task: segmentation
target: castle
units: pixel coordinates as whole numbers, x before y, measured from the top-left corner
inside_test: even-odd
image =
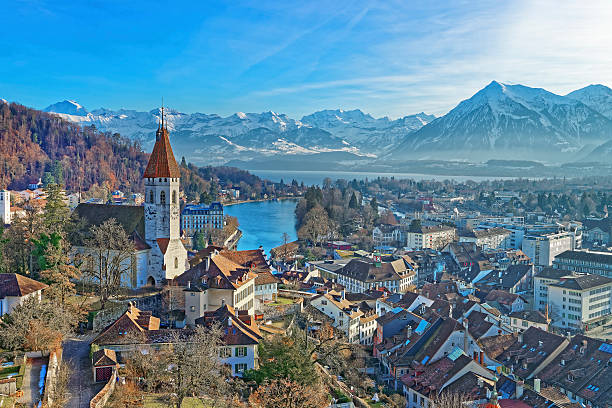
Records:
[[[123,285],[134,288],[145,286],[156,286],[185,272],[187,261],[187,252],[180,238],[180,208],[179,199],[180,171],[172,150],[169,139],[169,133],[165,125],[162,106],[162,119],[156,133],[156,142],[143,176],[145,187],[145,202],[143,206],[138,206],[80,203],[75,210],[78,216],[85,221],[85,228],[100,224],[113,217],[125,230],[134,244],[135,251],[130,262],[129,272],[122,279]],[[85,254],[92,249],[82,244],[74,246],[78,252]]]

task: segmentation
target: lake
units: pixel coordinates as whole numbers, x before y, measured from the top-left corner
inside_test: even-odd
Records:
[[[238,244],[238,250],[257,249],[261,244],[268,255],[270,249],[282,244],[282,235],[285,231],[290,237],[290,241],[297,240],[297,233],[295,229],[295,208],[297,204],[297,200],[291,199],[285,200],[254,202],[250,202],[232,205],[224,207],[224,213],[238,218],[239,229],[244,233]]]
[[[458,176],[440,175],[407,173],[388,173],[366,172],[319,171],[293,171],[271,170],[249,170],[249,172],[263,179],[267,179],[274,182],[279,182],[282,178],[285,183],[289,183],[294,179],[300,183],[302,182],[306,185],[321,185],[324,178],[329,177],[333,180],[340,179],[351,180],[355,179],[359,180],[363,180],[367,178],[370,180],[380,177],[393,177],[397,179],[432,180],[454,180],[458,182],[463,182],[469,180],[477,182],[489,180],[512,179],[516,177],[499,177],[477,176]]]

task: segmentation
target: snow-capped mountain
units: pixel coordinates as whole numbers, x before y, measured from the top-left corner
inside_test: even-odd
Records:
[[[45,112],[59,112],[70,115],[79,116],[87,116],[88,112],[81,105],[76,102],[72,100],[64,100],[64,101],[53,104],[44,109]]]
[[[463,101],[447,114],[433,121],[410,135],[393,153],[393,157],[400,158],[416,156],[434,158],[461,158],[476,161],[480,158],[529,158],[539,160],[564,157],[570,159],[581,151],[588,150],[612,138],[612,122],[602,114],[575,99],[557,95],[540,88],[532,88],[520,85],[508,85],[493,81],[469,99]]]
[[[301,122],[327,131],[357,146],[364,151],[373,151],[378,152],[387,150],[398,144],[409,134],[419,129],[433,120],[435,116],[422,113],[403,117],[392,121],[388,117],[376,118],[357,109],[348,111],[337,109],[339,110],[324,110],[302,117]]]
[[[173,147],[177,156],[185,156],[188,160],[198,164],[219,164],[234,159],[248,160],[255,157],[291,154],[314,154],[322,152],[340,151],[349,152],[360,155],[358,148],[324,130],[306,125],[285,115],[273,112],[253,113],[238,113],[225,117],[214,114],[195,113],[185,114],[172,109],[166,109],[164,117],[172,137]],[[144,112],[122,109],[115,111],[102,108],[89,112],[74,102],[62,102],[46,107],[45,111],[55,113],[71,121],[85,125],[94,125],[102,131],[116,132],[133,139],[141,140],[146,150],[152,146],[161,115],[160,109]]]
[[[568,97],[579,101],[590,107],[592,109],[604,115],[609,119],[612,119],[612,90],[606,86],[598,84],[594,85],[590,85],[572,92],[566,95]]]

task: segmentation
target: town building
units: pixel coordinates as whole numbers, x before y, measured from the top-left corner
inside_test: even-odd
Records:
[[[581,239],[577,239],[574,233],[566,231],[549,233],[539,235],[526,235],[523,240],[522,251],[531,259],[535,266],[540,267],[551,266],[555,257],[563,252],[580,248],[581,244]]]
[[[404,241],[404,234],[400,226],[396,225],[392,225],[382,224],[383,225],[377,226],[373,229],[372,236],[373,242],[375,246],[393,246],[402,245]]]
[[[599,219],[594,219],[588,218],[583,221],[583,239],[588,242],[604,246],[608,246],[612,242],[611,238],[612,226],[612,218],[606,217]]]
[[[359,343],[360,337],[360,319],[364,314],[357,305],[353,304],[345,299],[344,292],[331,291],[317,295],[310,299],[310,304],[333,320],[333,326],[344,333],[349,343]]]
[[[221,363],[231,368],[232,375],[241,378],[245,371],[258,368],[258,345],[263,336],[252,315],[249,315],[247,311],[238,311],[230,306],[226,305],[214,311],[205,312],[203,316],[197,319],[195,323],[202,326],[209,327],[217,324],[223,332],[222,340],[223,344],[219,351],[219,356]]]
[[[415,250],[425,249],[427,248],[437,250],[444,248],[449,243],[456,239],[456,230],[454,227],[446,225],[438,225],[436,226],[422,226],[416,230],[408,230],[406,233],[406,247]]]
[[[48,286],[40,282],[19,274],[11,273],[0,273],[0,316],[9,313],[17,306],[22,304],[27,300],[31,298],[37,299],[39,302],[42,298],[42,291]]]
[[[612,406],[612,344],[596,339],[577,334],[571,340],[538,375],[543,386],[553,387],[565,395],[578,406],[582,407],[605,408]]]
[[[193,326],[196,320],[207,312],[216,310],[227,305],[239,311],[244,310],[253,315],[255,308],[255,293],[256,265],[248,260],[239,264],[240,259],[232,259],[232,251],[215,251],[203,261],[177,277],[172,283],[184,288],[184,297],[185,317],[187,326]]]
[[[273,301],[277,299],[278,291],[278,285],[281,281],[270,272],[264,272],[262,273],[258,273],[255,279],[255,299],[261,303],[269,302]]]
[[[212,229],[222,229],[224,225],[224,214],[223,205],[218,202],[214,202],[207,206],[202,204],[198,205],[186,205],[181,214],[181,229],[184,235],[188,236],[192,236],[199,231],[209,231]]]
[[[513,374],[517,379],[526,380],[534,378],[558,356],[569,343],[567,338],[532,326],[512,339],[514,340],[495,358],[502,366],[502,372],[508,375]]]
[[[474,376],[476,380],[474,385],[486,383],[492,390],[495,378],[493,373],[469,357],[459,349],[445,357],[429,365],[417,364],[412,367],[401,377],[402,391],[407,403],[406,408],[414,408],[435,407],[434,400],[442,393],[446,391],[456,382],[463,382],[464,378]],[[463,388],[458,391],[467,399],[479,401],[481,397],[472,395],[477,387]]]
[[[10,192],[6,190],[2,190],[0,193],[0,213],[1,221],[3,225],[7,225],[11,223],[11,196]]]
[[[511,248],[509,240],[511,232],[503,228],[495,227],[494,228],[470,230],[459,233],[459,242],[471,242],[482,248],[499,249],[506,249]]]
[[[360,293],[383,286],[393,292],[405,293],[410,286],[416,285],[416,272],[407,265],[403,259],[399,259],[387,261],[383,261],[380,255],[374,254],[373,259],[367,258],[356,258],[352,259],[345,265],[336,271],[335,276],[336,282],[345,287],[348,292],[355,292]]]
[[[562,269],[549,267],[545,267],[534,276],[534,309],[544,313],[546,313],[549,306],[549,285],[560,282],[561,278],[576,276],[574,272]]]
[[[548,284],[548,299],[549,315],[552,320],[552,325],[561,329],[584,330],[603,325],[612,319],[612,278],[605,277],[600,275],[582,275],[571,277],[562,277],[559,282]]]
[[[74,211],[84,222],[84,228],[88,229],[94,225],[100,225],[109,219],[116,219],[134,243],[135,251],[131,259],[124,260],[126,270],[130,269],[122,279],[122,285],[134,288],[145,286],[160,286],[166,281],[174,278],[185,272],[187,261],[187,252],[180,238],[179,196],[180,178],[180,171],[173,154],[169,139],[169,133],[163,121],[163,107],[162,110],[162,121],[156,133],[156,141],[143,176],[145,188],[145,206],[121,205],[107,205],[80,203]],[[84,258],[90,268],[100,268],[100,260],[95,258],[95,248],[89,248],[85,242],[74,242],[74,248],[79,255]]]
[[[537,311],[527,310],[520,311],[509,313],[510,323],[510,327],[516,332],[522,332],[526,330],[531,327],[535,327],[542,330],[547,331],[549,330],[549,321],[546,315],[541,312]]]
[[[612,253],[606,252],[600,252],[585,250],[569,250],[557,255],[552,265],[556,268],[581,273],[595,274],[612,278]]]

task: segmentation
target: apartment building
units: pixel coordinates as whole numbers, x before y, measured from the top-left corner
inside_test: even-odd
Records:
[[[585,330],[605,324],[612,318],[612,278],[596,275],[583,275],[574,277],[562,278],[559,282],[550,284],[548,289],[549,307],[549,315],[552,319],[552,325],[558,328],[577,330]]]
[[[576,238],[575,233],[564,231],[562,232],[550,233],[539,235],[528,235],[524,237],[522,247],[523,252],[531,259],[535,266],[542,267],[551,266],[553,261],[557,255],[569,250],[573,250],[580,247],[581,242]]]
[[[545,267],[534,276],[534,308],[539,311],[545,313],[549,302],[549,296],[548,289],[551,284],[559,283],[562,278],[568,278],[576,276],[574,272],[563,269],[549,267]]]
[[[556,256],[553,265],[556,268],[582,273],[595,274],[612,278],[612,253],[591,251],[587,250],[568,250]]]
[[[415,231],[406,231],[406,247],[416,250],[425,249],[432,249],[439,250],[445,247],[449,243],[455,240],[456,234],[456,228],[446,225],[440,225],[436,226],[423,226]]]
[[[511,232],[503,228],[495,227],[493,228],[472,230],[464,232],[459,235],[459,242],[471,242],[482,248],[501,249],[506,249],[510,248],[510,242],[509,237],[511,236]]]
[[[193,236],[198,231],[204,231],[212,229],[220,229],[224,227],[223,214],[223,205],[218,202],[214,202],[210,206],[202,205],[186,205],[181,214],[181,229],[183,233],[188,236]]]

